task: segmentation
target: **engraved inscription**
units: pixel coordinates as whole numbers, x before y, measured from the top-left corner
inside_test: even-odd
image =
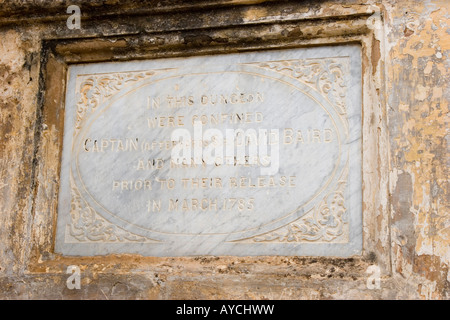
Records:
[[[257,255],[276,254],[345,256],[358,253],[361,249],[361,133],[360,50],[357,45],[325,48],[295,49],[238,54],[76,66],[71,67],[67,88],[65,129],[55,250],[63,254],[90,255],[117,253],[134,253],[159,256],[173,256],[199,254],[230,255]]]

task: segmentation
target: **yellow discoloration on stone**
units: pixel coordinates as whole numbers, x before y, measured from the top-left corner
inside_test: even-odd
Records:
[[[236,4],[226,15],[234,24],[241,20],[249,24],[269,20],[324,18],[338,15],[342,21],[327,24],[342,42],[351,37],[351,30],[343,36],[338,29],[342,26],[374,30],[374,37],[365,43],[368,52],[363,55],[366,68],[364,82],[369,81],[368,75],[374,76],[376,83],[364,97],[366,105],[370,105],[378,94],[386,100],[387,114],[381,105],[375,115],[365,115],[375,133],[383,130],[382,120],[386,120],[389,140],[377,139],[388,156],[388,179],[371,167],[364,167],[372,179],[364,185],[389,185],[390,199],[378,199],[377,193],[363,205],[365,211],[390,213],[390,225],[380,213],[363,231],[367,234],[377,234],[377,230],[384,230],[376,246],[379,252],[389,252],[393,272],[383,277],[381,291],[367,290],[365,271],[369,265],[377,262],[357,259],[342,262],[338,259],[283,257],[245,257],[145,258],[131,255],[66,259],[43,252],[30,252],[31,239],[38,239],[40,245],[49,239],[46,211],[49,203],[33,203],[32,180],[36,125],[39,115],[41,44],[44,39],[58,38],[97,37],[112,33],[110,25],[118,26],[115,30],[120,37],[116,42],[104,41],[100,49],[97,41],[86,42],[84,48],[65,46],[76,60],[79,50],[100,50],[110,53],[114,50],[123,50],[123,56],[127,57],[129,44],[121,35],[142,32],[133,28],[133,23],[123,27],[117,22],[97,24],[95,29],[67,32],[63,18],[53,22],[52,17],[44,17],[46,10],[42,10],[42,22],[14,24],[14,17],[0,18],[0,159],[0,298],[95,298],[200,299],[204,298],[271,299],[339,299],[343,298],[370,299],[449,299],[450,229],[448,185],[448,110],[450,34],[448,1],[416,1],[412,0],[319,2],[312,7],[293,1],[283,6],[280,1],[273,10],[269,2],[257,0],[221,1],[221,5]],[[61,133],[58,127],[62,114],[54,114],[43,120],[42,139],[48,158],[55,158],[47,172],[39,172],[36,183],[41,186],[40,191],[50,198],[57,194],[58,181],[52,181],[49,176],[57,175],[59,150],[55,142]],[[79,265],[84,275],[84,292],[64,291],[67,263]],[[283,23],[272,27],[279,35],[311,38],[325,32],[314,25],[284,28]],[[342,17],[375,11],[379,2],[382,19],[369,19],[369,26],[353,25]],[[209,24],[219,22],[210,16],[200,30],[208,30]],[[335,43],[336,38],[325,40],[310,40],[312,44]],[[134,10],[139,7],[130,0],[127,9]],[[2,11],[21,1],[11,0]],[[56,93],[63,83],[61,79],[53,89]],[[378,168],[384,159],[373,159]],[[31,257],[35,257],[36,264],[29,264]],[[376,154],[370,147],[364,152]],[[190,23],[197,22],[197,12]],[[187,26],[177,24],[178,31]],[[158,41],[175,41],[163,37]],[[32,236],[31,225],[36,227]],[[32,1],[37,5],[43,1]]]
[[[264,8],[252,8],[248,10],[247,9],[244,19],[244,21],[251,21],[258,20],[267,16],[267,10]]]

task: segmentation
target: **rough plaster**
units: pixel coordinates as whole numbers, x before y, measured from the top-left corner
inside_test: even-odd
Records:
[[[448,99],[450,34],[448,1],[418,1],[408,0],[373,1],[325,1],[312,5],[306,2],[212,1],[197,14],[188,14],[199,9],[190,0],[179,6],[165,0],[154,6],[137,6],[134,1],[124,1],[119,9],[114,1],[100,7],[102,1],[80,2],[89,10],[84,10],[83,29],[77,33],[65,28],[65,1],[4,1],[0,16],[0,299],[62,298],[67,299],[278,299],[449,299],[450,230],[448,197]],[[99,259],[64,259],[40,248],[48,246],[52,238],[52,218],[48,213],[56,203],[59,150],[61,112],[44,115],[41,107],[46,97],[58,97],[64,90],[64,80],[55,76],[62,67],[58,59],[46,61],[44,40],[55,39],[100,38],[105,35],[142,34],[135,43],[119,37],[113,41],[105,41],[102,49],[96,40],[71,47],[69,42],[55,46],[65,52],[66,59],[97,59],[107,56],[124,59],[142,56],[137,50],[144,44],[149,47],[163,45],[194,54],[197,48],[225,44],[239,49],[240,41],[257,37],[271,47],[282,37],[307,39],[310,44],[321,43],[321,32],[340,41],[351,39],[353,31],[367,29],[373,30],[372,37],[364,37],[366,68],[363,79],[367,87],[364,104],[377,103],[370,114],[365,114],[366,134],[373,140],[363,152],[376,163],[365,166],[363,174],[365,189],[375,184],[381,192],[365,198],[364,211],[375,212],[374,219],[365,222],[365,235],[376,239],[375,243],[370,242],[363,257],[346,259],[295,257],[236,258],[232,257],[144,258],[136,256],[115,256]],[[82,290],[67,290],[65,269],[70,262],[82,268]],[[380,289],[368,290],[366,268],[373,264],[385,265]],[[243,23],[252,27],[233,33],[236,38],[220,28],[209,36],[197,30],[217,26],[239,25]],[[335,17],[324,25],[302,25],[299,21],[316,17]],[[356,20],[346,23],[346,17],[368,11],[374,17],[363,23]],[[141,14],[132,19],[118,15],[108,18],[107,13]],[[265,28],[263,24],[274,20],[284,22]],[[52,165],[42,170],[42,158]],[[177,23],[166,20],[167,14],[173,16]],[[160,30],[171,31],[169,35],[160,34]],[[55,98],[52,104],[63,104]],[[47,74],[40,73],[45,65]]]

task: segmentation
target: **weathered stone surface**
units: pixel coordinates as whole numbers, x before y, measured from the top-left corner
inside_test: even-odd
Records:
[[[412,0],[315,2],[299,1],[252,1],[212,2],[206,10],[190,2],[182,9],[171,0],[145,11],[152,16],[132,14],[144,12],[140,2],[128,0],[92,10],[104,0],[81,4],[83,17],[81,30],[68,30],[66,24],[65,1],[3,1],[0,19],[0,298],[5,299],[57,298],[79,299],[136,298],[156,298],[343,299],[359,298],[364,299],[449,299],[448,169],[446,148],[448,96],[448,1],[417,2]],[[386,192],[372,192],[363,199],[363,214],[374,212],[375,219],[363,220],[364,258],[340,259],[281,257],[248,257],[146,258],[135,255],[80,258],[64,258],[53,253],[51,245],[54,223],[52,218],[57,206],[59,162],[62,110],[47,114],[42,108],[45,94],[52,90],[56,106],[63,105],[64,76],[48,80],[52,86],[44,83],[45,74],[61,75],[62,58],[47,61],[55,52],[74,62],[81,57],[93,62],[105,59],[105,55],[117,60],[141,58],[150,50],[161,57],[227,50],[235,52],[252,47],[276,48],[283,39],[293,39],[297,46],[343,43],[354,40],[363,44],[363,105],[375,107],[363,113],[363,155],[371,154],[369,163],[363,162],[363,191],[375,187]],[[381,289],[368,290],[365,270],[372,264],[387,265],[381,280]],[[66,286],[66,269],[69,264],[79,265],[82,272],[82,289],[70,291]],[[371,36],[357,40],[354,35],[366,32]],[[80,46],[75,43],[77,39],[91,39]],[[369,134],[375,142],[364,145]],[[43,171],[43,157],[50,159]]]

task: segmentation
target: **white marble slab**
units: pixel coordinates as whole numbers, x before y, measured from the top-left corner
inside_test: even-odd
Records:
[[[63,152],[55,250],[64,255],[104,255],[112,253],[135,253],[148,256],[233,255],[288,255],[349,256],[362,253],[361,130],[361,55],[359,45],[263,51],[246,53],[139,61],[77,65],[70,67],[67,88]],[[269,146],[259,142],[255,150],[246,149],[246,156],[256,151],[256,164],[250,159],[243,163],[237,158],[238,148],[230,145],[237,140],[228,139],[223,146],[216,145],[213,153],[208,148],[207,134],[225,137],[232,130],[250,133],[252,129],[260,137],[266,132],[271,133]],[[187,133],[196,141],[202,140],[204,145],[198,149],[190,148],[192,164],[176,165],[173,137]],[[208,154],[214,155],[214,164],[209,163]],[[194,121],[201,121],[202,125],[194,127]]]

